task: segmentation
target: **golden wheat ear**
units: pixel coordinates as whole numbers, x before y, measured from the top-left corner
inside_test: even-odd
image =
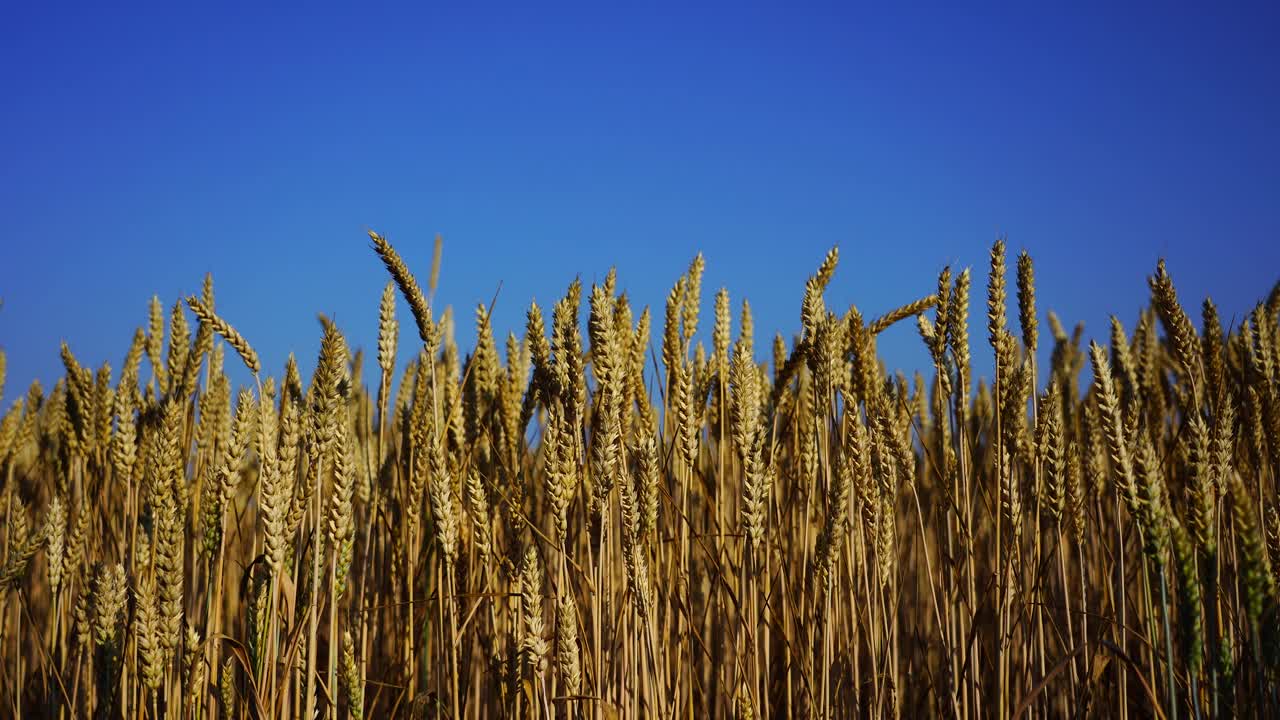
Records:
[[[259,374],[261,367],[257,354],[241,334],[225,320],[218,316],[201,300],[194,296],[187,297],[187,303],[202,325],[206,325],[225,340],[237,353],[248,369],[255,375]]]

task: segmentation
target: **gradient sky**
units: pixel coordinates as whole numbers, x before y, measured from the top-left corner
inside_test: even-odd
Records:
[[[35,377],[48,385],[61,373],[57,344],[65,338],[84,364],[118,366],[154,292],[169,305],[214,273],[218,310],[244,333],[276,374],[291,349],[311,368],[321,336],[315,312],[333,314],[353,345],[374,348],[378,297],[387,276],[368,246],[367,227],[386,234],[425,281],[436,231],[446,238],[439,298],[466,318],[502,284],[493,322],[501,335],[520,327],[530,299],[549,306],[577,273],[590,283],[615,265],[634,302],[660,308],[667,290],[698,249],[706,253],[705,312],[720,285],[753,302],[761,348],[776,330],[796,331],[803,283],[832,244],[843,252],[828,304],[874,315],[930,292],[942,265],[974,266],[974,317],[981,313],[987,248],[999,233],[1035,257],[1040,305],[1104,338],[1107,315],[1116,312],[1131,328],[1157,258],[1163,255],[1191,311],[1210,293],[1230,319],[1247,311],[1280,277],[1280,12],[1275,4],[1205,3],[1200,9],[1031,2],[968,9],[875,3],[822,6],[729,4],[692,9],[684,3],[526,3],[426,9],[204,7],[125,10],[99,4],[9,3],[0,23],[0,343],[9,357],[8,400]],[[881,347],[894,367],[925,368],[928,358],[911,326],[888,331]]]

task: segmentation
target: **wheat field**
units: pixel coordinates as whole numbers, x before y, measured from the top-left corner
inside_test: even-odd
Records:
[[[921,295],[880,318],[825,305],[839,255],[832,249],[800,292],[800,324],[793,337],[755,338],[750,307],[720,289],[704,314],[701,255],[676,280],[658,317],[631,305],[614,272],[589,289],[575,279],[552,309],[529,306],[524,330],[499,337],[484,305],[456,319],[435,301],[441,241],[424,290],[385,237],[371,233],[370,263],[384,263],[390,280],[368,309],[379,336],[370,370],[335,322],[322,316],[315,374],[304,380],[292,356],[276,374],[216,308],[212,283],[166,310],[156,298],[118,368],[84,366],[64,343],[65,374],[53,387],[8,394],[0,432],[3,520],[0,587],[0,716],[61,718],[444,718],[1247,717],[1277,713],[1280,423],[1280,285],[1226,329],[1212,301],[1188,310],[1162,261],[1149,277],[1150,303],[1129,330],[1115,317],[1102,345],[1037,308],[1032,258],[1022,252],[1010,270],[1003,240],[991,247],[990,267],[921,277]],[[908,376],[881,362],[876,336],[897,322],[914,324],[933,364]],[[972,284],[986,274],[985,326],[969,338]],[[475,347],[457,347],[453,325],[475,322]],[[992,378],[974,377],[972,352],[994,358]],[[234,389],[225,368],[243,362],[253,381]]]

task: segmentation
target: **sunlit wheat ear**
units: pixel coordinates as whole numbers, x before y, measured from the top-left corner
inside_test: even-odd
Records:
[[[193,623],[187,622],[184,642],[184,652],[182,668],[185,685],[185,703],[191,708],[202,693],[205,676],[205,659],[204,644]]]
[[[27,509],[24,503],[15,496],[11,496],[7,505],[6,518],[9,535],[9,546],[6,560],[0,567],[0,590],[5,590],[22,580],[26,574],[32,559],[40,547],[43,538],[39,531],[33,532],[30,528]]]
[[[119,642],[125,617],[127,598],[127,586],[124,566],[118,563],[108,567],[101,568],[94,581],[93,619],[95,639],[99,645],[110,645]]]
[[[269,377],[263,385],[262,394],[258,401],[255,446],[259,460],[259,505],[264,532],[265,556],[272,573],[280,573],[283,567],[286,537],[286,521],[290,498],[287,492],[287,482],[278,465],[278,417],[274,406],[275,392],[275,382]],[[291,405],[286,404],[285,413],[293,412]]]
[[[446,462],[442,439],[437,435],[429,446],[430,468],[430,500],[432,515],[436,529],[436,537],[446,561],[451,564],[456,561],[460,521],[453,492],[453,485]]]
[[[1201,354],[1206,377],[1205,385],[1214,407],[1221,407],[1228,386],[1224,379],[1226,371],[1224,354],[1226,343],[1221,320],[1216,306],[1211,298],[1206,298],[1202,305],[1202,319],[1203,335],[1201,339]]]
[[[1142,388],[1139,376],[1137,363],[1131,350],[1128,338],[1121,322],[1116,317],[1112,315],[1110,327],[1111,359],[1119,384],[1116,390],[1123,400],[1127,398],[1128,407],[1132,407],[1140,395]]]
[[[482,304],[478,304],[475,311],[476,347],[472,360],[471,379],[476,389],[486,401],[496,392],[499,370],[499,362],[497,348],[491,324],[489,310]]]
[[[257,413],[251,391],[243,390],[238,394],[232,425],[232,430],[219,459],[212,505],[209,509],[212,515],[216,515],[217,525],[221,525],[221,514],[225,510],[238,482],[241,463],[245,452],[254,438],[257,421]]]
[[[590,535],[593,546],[599,548],[610,525],[606,521],[610,513],[610,500],[613,488],[617,482],[620,463],[619,441],[620,437],[619,423],[615,412],[603,412],[596,415],[590,450],[589,473],[591,480],[591,493],[588,507],[590,523]]]
[[[1005,241],[999,238],[993,245],[990,252],[990,268],[989,272],[987,310],[989,342],[996,351],[998,361],[1000,361],[1000,355],[1006,352],[1004,346],[1007,308],[1005,250]]]
[[[92,603],[91,605],[92,592],[82,591],[77,594],[77,598],[72,613],[77,651],[83,651],[93,644],[93,629],[91,621]]]
[[[255,351],[238,331],[223,319],[217,315],[199,299],[194,296],[187,297],[187,303],[202,325],[206,325],[214,332],[220,336],[235,350],[251,373],[257,375],[261,369],[260,361]]]
[[[0,420],[0,462],[6,459],[15,448],[17,438],[23,410],[21,401],[16,401]]]
[[[169,318],[169,334],[165,357],[165,371],[168,378],[167,395],[186,397],[186,389],[181,386],[188,356],[191,351],[190,342],[190,327],[184,310],[182,300],[177,300],[171,308]]]
[[[737,693],[735,700],[737,716],[740,720],[754,720],[755,716],[754,706],[749,692],[745,687]]]
[[[1273,384],[1280,381],[1280,377],[1277,373],[1278,364],[1277,359],[1277,320],[1269,314],[1266,304],[1258,303],[1249,317],[1250,332],[1248,338],[1250,364],[1257,375],[1265,382]]]
[[[385,238],[372,231],[368,231],[374,250],[381,259],[409,306],[418,328],[421,341],[429,348],[433,350],[439,341],[439,329],[432,317],[430,307],[413,275],[395,250]]]
[[[90,446],[94,451],[110,451],[112,428],[115,411],[114,402],[114,391],[111,386],[111,369],[109,364],[104,363],[95,374],[92,395],[92,407],[87,432],[89,436]]]
[[[1044,488],[1045,492],[1044,504],[1050,518],[1056,522],[1061,520],[1066,505],[1067,487],[1067,467],[1066,450],[1061,417],[1060,392],[1057,383],[1052,382],[1040,406],[1037,433],[1038,455],[1042,458],[1045,478]]]
[[[763,540],[769,501],[769,480],[763,457],[763,446],[764,438],[762,433],[756,432],[752,437],[743,464],[744,485],[743,490],[743,531],[753,547],[759,548]]]
[[[93,401],[93,376],[90,370],[79,363],[67,343],[62,342],[60,354],[66,374],[65,390],[66,394],[65,415],[61,418],[65,424],[64,429],[64,440],[68,445],[68,450],[73,453],[82,453],[89,449],[88,444],[92,436],[90,431],[92,419]]]
[[[158,296],[153,296],[150,301],[145,351],[160,392],[165,392],[167,388],[167,377],[162,355],[165,337],[163,307]]]
[[[486,565],[493,551],[493,535],[488,496],[478,472],[473,469],[468,473],[465,487],[466,497],[465,506],[471,522],[472,531],[471,538],[480,556],[482,565]]]
[[[620,420],[621,402],[625,397],[624,388],[627,359],[625,353],[626,346],[623,333],[630,330],[629,326],[620,329],[616,322],[615,303],[613,298],[604,287],[593,285],[590,300],[590,312],[588,326],[591,345],[591,363],[605,406],[605,414]]]
[[[729,358],[728,354],[731,330],[730,325],[730,303],[728,289],[722,288],[716,293],[714,310],[715,320],[713,334],[713,364],[723,383],[727,381],[728,366]]]
[[[355,645],[348,630],[343,636],[342,667],[341,676],[342,686],[346,694],[348,710],[351,718],[358,720],[363,717],[364,693],[363,689],[364,681],[355,660]]]
[[[968,409],[970,390],[970,366],[971,362],[968,329],[968,323],[971,277],[970,270],[966,268],[956,277],[951,301],[948,305],[949,311],[945,320],[947,341],[957,373],[957,395],[955,404],[959,417],[963,419]]]
[[[1085,532],[1086,514],[1085,502],[1088,496],[1088,489],[1082,476],[1082,469],[1080,451],[1077,445],[1068,445],[1069,450],[1066,463],[1067,491],[1066,512],[1070,520],[1070,529],[1076,539],[1082,538]]]
[[[815,274],[807,279],[801,306],[801,320],[805,338],[809,339],[816,331],[818,325],[827,314],[823,293],[834,272],[838,257],[837,250],[833,248]]]
[[[67,546],[65,566],[68,572],[74,571],[80,567],[85,555],[89,523],[91,518],[92,510],[82,505],[75,514],[75,519]]]
[[[929,295],[897,308],[874,320],[867,330],[873,335],[879,334],[891,326],[907,318],[920,315],[936,305],[938,297],[937,295]]]
[[[918,323],[936,368],[946,368],[949,364],[946,356],[947,342],[947,321],[951,311],[950,307],[953,295],[951,270],[948,265],[940,272],[937,283],[937,287],[934,316],[931,321],[924,313],[918,316]],[[943,395],[950,395],[950,372],[939,372],[937,378],[942,384],[940,391]],[[926,326],[929,332],[925,332]]]
[[[1002,450],[1001,468],[1006,468],[1000,478],[1000,491],[1001,507],[1004,514],[1004,519],[1010,531],[1011,541],[1015,547],[1020,540],[1024,527],[1022,511],[1023,507],[1022,490],[1016,473],[1010,469],[1010,457],[1007,450]]]
[[[687,278],[680,277],[667,295],[665,306],[662,348],[662,356],[664,365],[668,373],[672,373],[677,364],[684,361],[685,353],[685,345],[680,329],[680,320],[686,300],[687,288]]]
[[[637,612],[643,617],[647,617],[650,606],[650,580],[646,560],[646,544],[643,536],[634,477],[624,476],[619,483],[619,505],[621,516],[621,539],[623,562],[627,584],[631,591]]]
[[[186,391],[194,390],[198,383],[198,375],[204,359],[209,356],[212,350],[215,331],[211,325],[204,322],[200,322],[193,342],[181,372],[181,385]],[[214,312],[214,296],[211,274],[206,274],[200,298],[201,305],[210,313]]]
[[[142,347],[144,339],[141,329],[133,335],[133,345],[129,346],[129,351],[124,360],[124,367],[120,372],[120,383],[116,384],[113,406],[115,417],[115,433],[110,433],[111,463],[117,478],[127,481],[133,477],[134,465],[137,461],[137,444],[136,419],[133,414],[138,408],[138,365],[142,360]]]
[[[1210,446],[1210,473],[1220,499],[1228,493],[1228,486],[1233,470],[1232,465],[1235,453],[1235,445],[1237,434],[1235,405],[1231,401],[1222,405],[1214,423]]]
[[[356,458],[351,438],[345,423],[341,423],[332,452],[333,475],[326,529],[329,546],[337,553],[335,594],[343,596],[347,588],[351,549],[350,544],[354,529],[354,513],[353,502],[355,486]]]
[[[379,308],[379,324],[377,354],[379,366],[383,373],[389,375],[394,371],[399,333],[399,325],[395,316],[395,286],[394,281],[389,281],[384,288]]]
[[[885,493],[880,497],[878,520],[876,524],[877,534],[875,539],[876,563],[876,572],[881,588],[889,587],[893,581],[893,577],[897,564],[896,514],[894,508],[894,500],[890,494]]]
[[[1185,448],[1188,474],[1186,530],[1197,545],[1209,556],[1216,554],[1217,538],[1217,504],[1218,496],[1212,473],[1210,430],[1203,418],[1197,415],[1188,420]]]
[[[526,550],[521,566],[518,580],[519,584],[521,622],[520,626],[521,636],[520,646],[524,664],[535,676],[539,676],[545,671],[549,647],[546,639],[542,592],[543,577],[536,548],[531,546]]]
[[[572,594],[563,589],[557,599],[556,610],[556,639],[555,646],[557,667],[567,695],[577,695],[581,688],[581,670],[578,640],[577,615],[577,607]]]
[[[862,446],[862,423],[850,413],[845,415],[846,437],[850,441],[841,464],[836,470],[828,489],[826,501],[827,515],[818,538],[816,557],[817,572],[823,583],[830,587],[835,559],[844,534],[848,517],[849,499],[855,478],[860,474],[865,450]],[[851,400],[846,396],[843,401],[848,404]]]
[[[674,416],[674,437],[677,444],[676,450],[687,468],[692,468],[696,459],[698,443],[698,428],[696,417],[694,381],[690,369],[682,365],[677,365],[674,384],[672,392],[671,412]]]
[[[1171,342],[1175,357],[1183,372],[1194,383],[1198,379],[1200,364],[1200,349],[1197,334],[1192,323],[1179,302],[1176,290],[1166,268],[1165,263],[1163,259],[1158,262],[1155,274],[1150,277],[1148,281],[1151,291],[1152,305],[1160,319]]]
[[[181,496],[184,468],[182,440],[183,410],[179,402],[171,401],[165,404],[159,444],[153,454],[152,502],[155,514],[155,561],[160,611],[161,645],[167,657],[171,657],[180,640],[183,618],[183,602],[185,575],[184,561],[186,535],[185,531],[186,505]]]
[[[1116,392],[1111,367],[1101,346],[1091,342],[1090,352],[1093,365],[1094,380],[1098,388],[1099,420],[1110,455],[1111,464],[1121,493],[1132,515],[1138,518],[1138,490],[1120,408],[1120,401]]]
[[[232,658],[227,658],[218,672],[218,698],[224,717],[236,717],[238,695],[236,687],[236,667]]]
[[[1023,346],[1030,355],[1034,356],[1038,347],[1038,320],[1036,311],[1034,269],[1032,259],[1024,249],[1019,254],[1017,265],[1017,290],[1020,322]]]
[[[33,380],[24,399],[15,400],[12,406],[22,406],[22,417],[14,429],[12,437],[7,441],[8,451],[0,447],[0,457],[10,454],[14,456],[22,455],[25,450],[38,450],[40,439],[40,422],[45,401],[43,388],[38,380]],[[0,433],[5,432],[0,428]]]
[[[526,315],[525,340],[528,346],[534,373],[534,385],[548,397],[554,395],[556,391],[550,384],[552,377],[551,358],[552,352],[550,344],[547,338],[547,330],[544,317],[540,306],[536,301],[531,303]]]
[[[545,476],[546,496],[549,500],[555,537],[558,546],[563,547],[567,538],[568,524],[567,511],[577,484],[577,473],[572,457],[572,441],[559,403],[553,403],[548,411],[542,444],[542,450]]]
[[[426,419],[426,414],[422,413],[410,430],[414,449],[410,458],[410,471],[407,483],[407,494],[405,501],[410,509],[405,518],[410,535],[415,535],[422,522],[421,508],[425,499],[430,475],[430,449],[434,441]]]
[[[56,496],[51,500],[47,515],[45,535],[47,542],[47,563],[50,589],[56,594],[62,583],[66,557],[65,556],[66,511],[64,503],[60,497]]]
[[[135,607],[134,634],[142,666],[142,678],[146,687],[156,691],[161,685],[165,662],[161,639],[162,631],[154,581],[144,571],[134,585]]]
[[[696,333],[701,305],[701,282],[705,267],[705,262],[702,254],[698,253],[692,260],[687,273],[684,300],[682,308],[681,323],[683,339],[686,346],[690,343]]]
[[[657,442],[653,435],[646,433],[638,441],[632,453],[636,463],[636,487],[640,526],[640,536],[646,542],[652,542],[658,526],[659,516],[659,495],[661,476],[657,451]]]
[[[729,376],[731,437],[740,460],[745,461],[760,426],[761,389],[759,373],[746,345],[741,340],[735,347],[730,365]]]

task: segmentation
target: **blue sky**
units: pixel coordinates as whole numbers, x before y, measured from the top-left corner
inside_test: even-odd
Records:
[[[1112,311],[1131,326],[1157,258],[1164,255],[1185,302],[1194,309],[1210,293],[1230,316],[1246,312],[1280,277],[1280,44],[1280,11],[1272,4],[1117,9],[1110,4],[1013,3],[962,10],[947,5],[617,4],[420,5],[420,9],[219,7],[130,9],[8,4],[0,26],[0,341],[9,358],[8,399],[37,377],[48,385],[59,375],[58,343],[65,338],[84,363],[118,366],[154,292],[169,304],[214,273],[218,306],[278,374],[290,349],[310,368],[321,337],[315,312],[333,314],[354,345],[373,348],[383,271],[367,244],[367,227],[386,234],[425,280],[436,231],[446,239],[439,297],[466,318],[502,284],[494,321],[500,333],[520,328],[530,299],[549,306],[578,273],[589,283],[614,264],[635,303],[657,306],[696,250],[706,253],[705,313],[716,287],[753,302],[761,348],[775,330],[795,331],[804,279],[835,243],[843,257],[828,303],[874,315],[929,292],[942,265],[974,266],[974,316],[981,312],[987,249],[998,233],[1036,258],[1040,305],[1102,338]],[[893,366],[926,368],[928,358],[911,328],[889,331],[881,347]]]

